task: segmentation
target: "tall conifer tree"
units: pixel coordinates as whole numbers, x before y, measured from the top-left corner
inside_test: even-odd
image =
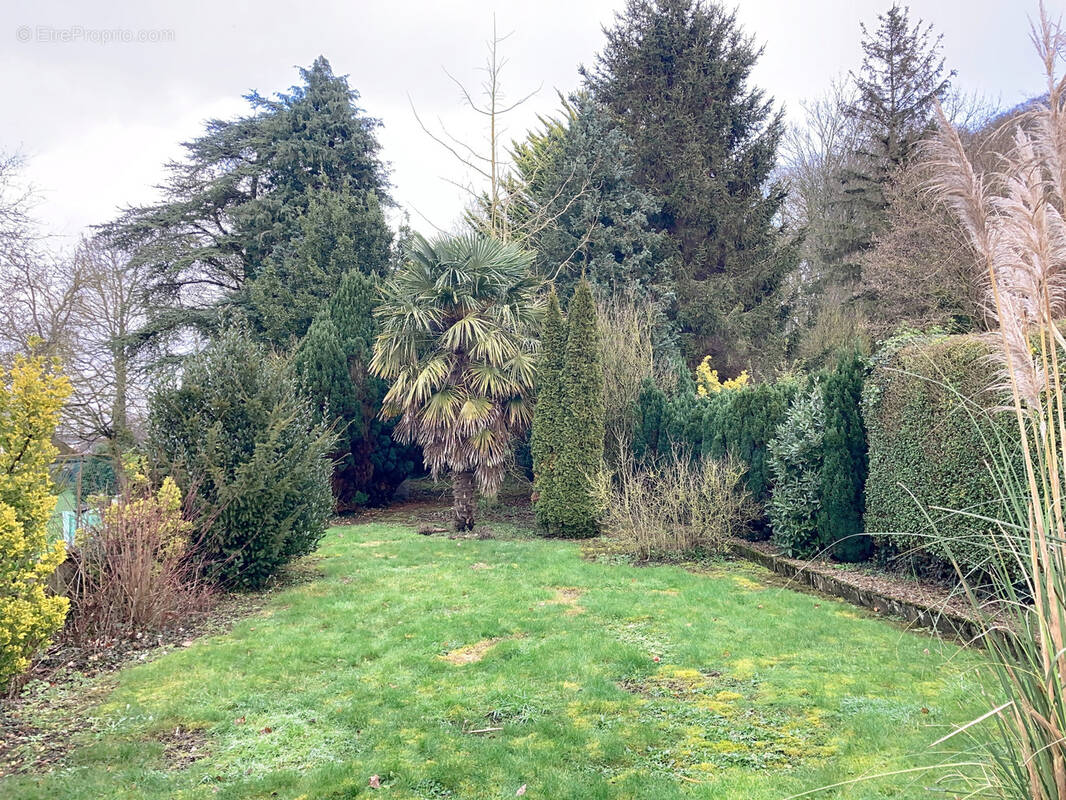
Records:
[[[690,361],[709,353],[718,367],[732,374],[754,362],[769,363],[783,347],[777,288],[795,262],[794,248],[781,246],[781,232],[775,220],[786,196],[782,187],[770,180],[783,130],[782,115],[761,90],[749,86],[750,74],[761,52],[737,25],[735,13],[716,3],[699,0],[630,0],[612,28],[606,30],[607,44],[593,68],[582,71],[595,99],[606,106],[631,140],[635,183],[664,199],[662,209],[652,219],[672,236],[680,250],[681,264],[677,271],[678,317]]]
[[[161,203],[131,208],[102,232],[111,243],[130,253],[133,266],[143,266],[151,275],[152,314],[144,336],[190,327],[211,331],[217,326],[219,306],[237,306],[247,313],[258,338],[283,346],[302,335],[343,274],[351,268],[373,273],[386,265],[391,234],[379,207],[389,204],[387,171],[379,156],[376,128],[381,124],[357,107],[358,95],[343,76],[334,75],[328,61],[320,56],[310,68],[300,70],[301,84],[273,97],[249,94],[250,114],[230,120],[210,120],[202,136],[184,144],[185,158],[170,163]]]
[[[553,287],[549,294],[545,316],[542,324],[540,357],[537,372],[537,398],[532,423],[531,446],[534,476],[534,489],[536,493],[535,512],[538,524],[549,533],[557,532],[561,519],[561,501],[556,478],[557,465],[565,434],[563,423],[567,411],[563,383],[563,374],[567,341],[567,331],[556,292]]]
[[[603,464],[605,427],[603,366],[601,362],[595,303],[587,279],[578,283],[568,310],[566,348],[562,376],[564,411],[560,427],[564,435],[554,474],[555,488],[559,501],[558,534],[574,537],[589,537],[597,534],[600,511],[593,483]]]

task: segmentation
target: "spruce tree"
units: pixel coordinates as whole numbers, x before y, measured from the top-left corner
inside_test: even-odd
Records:
[[[856,350],[841,356],[835,369],[827,375],[822,386],[825,427],[823,440],[822,469],[819,494],[818,535],[822,548],[830,548],[832,555],[841,561],[861,561],[870,556],[873,542],[864,530],[865,486],[868,469],[868,458],[866,432],[861,413],[862,390],[867,370],[867,360]]]
[[[559,505],[558,534],[572,537],[589,537],[597,534],[600,510],[593,484],[596,476],[602,468],[605,430],[604,415],[604,384],[595,307],[589,283],[584,279],[578,284],[568,310],[567,321],[567,335],[562,385],[564,401],[563,417],[560,427],[563,433],[563,442],[558,457],[554,478]]]
[[[531,447],[533,462],[536,519],[539,526],[550,534],[557,532],[562,519],[561,504],[556,475],[557,463],[564,440],[563,422],[567,411],[562,381],[567,343],[567,328],[560,309],[557,293],[553,287],[549,294],[541,335],[541,347],[537,373],[537,398],[532,422]]]
[[[786,193],[771,177],[783,128],[782,114],[762,91],[748,84],[760,51],[738,26],[735,13],[716,3],[697,0],[630,0],[612,28],[606,31],[607,43],[594,68],[581,70],[595,99],[606,106],[632,143],[633,183],[663,199],[663,207],[651,220],[671,235],[681,253],[677,273],[677,314],[690,362],[710,353],[715,364],[734,375],[753,362],[772,363],[783,346],[777,287],[795,263],[793,248],[781,246],[781,231],[776,221]]]
[[[662,211],[662,200],[633,183],[635,165],[630,138],[613,120],[609,111],[583,90],[565,102],[560,118],[547,119],[512,148],[517,179],[508,213],[518,231],[528,231],[530,248],[536,255],[534,270],[553,282],[562,297],[569,298],[581,277],[608,291],[619,289],[631,290],[665,307],[672,298],[676,247],[670,236],[652,220]]]
[[[852,241],[843,245],[852,252],[867,248],[883,223],[883,213],[887,205],[885,190],[900,168],[908,162],[932,121],[934,103],[947,94],[954,71],[945,75],[941,47],[941,34],[933,38],[931,25],[919,21],[911,27],[907,8],[895,3],[886,13],[878,16],[879,27],[873,32],[861,23],[864,60],[860,72],[851,74],[859,96],[846,110],[859,124],[861,131],[860,144],[853,163],[844,175],[844,189],[847,201],[853,206],[851,217],[868,221]]]

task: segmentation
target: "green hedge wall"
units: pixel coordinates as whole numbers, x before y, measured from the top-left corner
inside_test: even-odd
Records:
[[[720,458],[730,455],[747,466],[746,483],[753,496],[764,506],[768,502],[772,483],[767,458],[767,445],[786,414],[798,386],[793,380],[756,384],[703,397],[688,389],[670,397],[650,381],[646,379],[637,405],[634,452],[639,459],[669,456],[675,446],[680,446],[692,453]]]
[[[1014,417],[995,410],[1007,399],[988,390],[996,381],[988,343],[970,335],[915,340],[882,357],[865,384],[863,407],[869,445],[869,474],[866,487],[865,526],[881,555],[932,577],[953,578],[952,554],[964,570],[980,570],[989,557],[989,544],[993,543],[994,526],[935,508],[963,510],[995,518],[999,515],[998,490],[989,465],[1002,463],[1002,452],[1020,453]],[[1018,470],[1020,463],[1007,466]]]

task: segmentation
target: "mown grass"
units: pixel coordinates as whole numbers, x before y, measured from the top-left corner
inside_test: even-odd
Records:
[[[231,633],[209,638],[118,674],[117,685],[74,736],[67,762],[47,775],[18,775],[0,781],[0,796],[13,800],[36,798],[472,798],[512,797],[524,783],[529,798],[778,798],[852,777],[935,762],[927,746],[951,725],[980,711],[977,657],[827,599],[779,588],[758,568],[730,562],[701,575],[675,567],[636,567],[583,560],[575,543],[527,539],[465,540],[417,536],[410,527],[379,523],[330,530],[318,554],[322,578],[279,592],[260,614],[240,622]],[[932,776],[872,780],[824,795],[849,798],[926,797]],[[370,776],[379,775],[382,788],[369,788]]]

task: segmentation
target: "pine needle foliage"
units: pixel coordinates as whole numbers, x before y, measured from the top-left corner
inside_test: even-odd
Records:
[[[566,412],[563,379],[567,340],[567,327],[561,311],[557,294],[553,287],[548,296],[547,305],[541,332],[541,347],[537,375],[537,399],[533,416],[531,446],[534,472],[535,512],[538,525],[546,531],[551,532],[557,529],[561,519],[560,499],[557,486],[556,471],[564,440],[563,422]]]
[[[380,419],[381,403],[388,385],[367,372],[377,326],[373,313],[378,298],[377,279],[353,269],[346,274],[328,306],[314,322],[294,354],[293,366],[302,386],[326,422],[338,432],[338,449],[333,453],[334,465],[332,482],[336,511],[348,511],[367,505],[383,505],[391,499],[397,486],[414,471],[417,449],[397,442],[392,438],[393,422]]]
[[[589,537],[598,534],[601,505],[595,483],[603,468],[605,425],[603,368],[601,358],[595,305],[589,283],[583,279],[578,285],[568,310],[566,348],[562,376],[564,411],[561,427],[563,438],[554,477],[559,507],[556,533],[570,537]]]

